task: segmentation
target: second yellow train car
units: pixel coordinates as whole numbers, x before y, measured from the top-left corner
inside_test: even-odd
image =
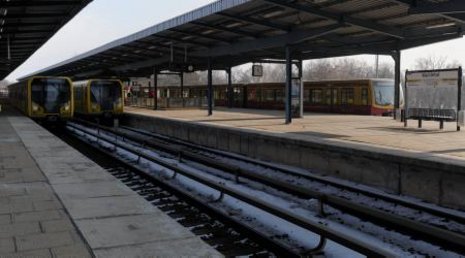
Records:
[[[124,89],[123,84],[120,80],[114,79],[92,79],[73,83],[74,91],[75,113],[87,116],[94,116],[115,117],[120,115],[124,112],[123,91]]]

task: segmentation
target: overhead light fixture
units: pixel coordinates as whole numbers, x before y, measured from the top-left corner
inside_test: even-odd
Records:
[[[328,2],[331,0],[313,0],[309,1],[312,2],[316,4],[319,4]]]
[[[232,28],[242,25],[242,23],[240,22],[234,22],[232,23],[231,23],[227,25],[224,26],[227,28]]]
[[[203,32],[200,34],[205,35],[210,34],[214,32],[216,30],[207,30]]]
[[[456,25],[456,23],[455,22],[451,22],[449,23],[439,24],[426,27],[426,29],[434,29],[448,27]]]
[[[268,18],[266,19],[271,18],[277,16],[283,13],[285,11],[281,10],[275,10],[277,11],[273,11],[266,14],[262,15],[263,18]]]

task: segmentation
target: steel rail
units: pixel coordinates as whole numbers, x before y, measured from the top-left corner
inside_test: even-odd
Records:
[[[463,252],[465,251],[465,235],[460,234],[434,226],[430,225],[374,208],[368,207],[340,197],[333,196],[310,190],[304,187],[291,184],[265,176],[256,174],[252,171],[248,171],[210,158],[183,151],[183,148],[176,148],[171,146],[155,144],[131,135],[116,131],[110,128],[110,132],[147,147],[155,148],[159,148],[172,154],[178,155],[179,160],[183,157],[188,158],[193,161],[231,173],[236,176],[236,180],[241,177],[254,180],[282,191],[290,194],[305,198],[313,198],[319,200],[322,211],[322,215],[324,215],[323,204],[326,204],[352,214],[361,215],[375,221],[380,221],[384,224],[399,227],[399,230],[417,234],[421,238],[426,238],[434,240],[443,245],[452,245],[454,249],[458,249]]]
[[[156,134],[133,128],[122,126],[121,128],[151,137],[177,143],[188,147],[223,156],[228,158],[250,163],[287,174],[304,178],[310,180],[340,188],[350,191],[359,193],[367,196],[394,203],[410,208],[423,211],[437,216],[458,222],[465,225],[465,216],[456,215],[439,209],[418,203],[403,199],[400,197],[390,196],[372,191],[358,188],[354,186],[330,180],[321,176],[308,174],[302,172],[279,166],[276,166],[259,160],[255,160],[250,158],[237,155],[201,146],[175,139],[170,138]],[[90,123],[96,126],[96,124]]]
[[[200,198],[193,193],[178,187],[165,178],[156,176],[145,171],[140,167],[132,163],[125,160],[119,159],[113,154],[106,152],[102,149],[97,148],[89,142],[80,140],[85,144],[93,148],[103,154],[111,158],[116,158],[120,162],[129,168],[137,175],[149,182],[160,184],[164,188],[178,196],[182,196],[186,202],[194,205],[204,211],[210,216],[212,216],[216,219],[221,217],[221,223],[225,223],[226,225],[246,234],[249,234],[254,236],[253,240],[267,247],[274,253],[282,257],[287,257],[291,258],[296,257],[302,257],[302,254],[294,250],[273,239],[252,227],[242,222],[238,219],[230,216],[227,212],[220,209],[216,209],[205,202],[205,199]]]
[[[345,232],[332,229],[324,225],[306,218],[299,215],[293,214],[277,206],[247,194],[238,192],[234,189],[219,182],[216,182],[204,176],[198,175],[162,159],[151,156],[131,147],[127,146],[118,142],[113,142],[96,133],[80,128],[69,123],[68,126],[111,144],[118,148],[131,152],[139,157],[162,166],[186,177],[221,192],[220,198],[225,194],[242,201],[248,204],[263,210],[271,214],[317,234],[322,237],[327,238],[344,246],[369,257],[394,257],[395,253],[389,251],[354,237]]]

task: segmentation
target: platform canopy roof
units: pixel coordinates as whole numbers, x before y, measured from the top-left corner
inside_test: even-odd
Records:
[[[74,76],[79,78],[102,76],[146,76],[151,74],[154,69],[175,71],[204,70],[210,57],[215,69],[221,69],[249,62],[259,62],[285,59],[285,46],[291,46],[294,59],[311,59],[360,54],[391,54],[395,51],[461,37],[465,23],[465,1],[460,0],[221,0],[95,49],[32,74]]]
[[[25,61],[64,25],[92,0],[0,0],[0,79],[3,79]]]

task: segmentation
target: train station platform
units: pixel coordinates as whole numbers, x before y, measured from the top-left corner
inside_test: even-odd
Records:
[[[405,129],[403,123],[396,122],[390,117],[329,114],[306,113],[303,119],[294,119],[291,125],[284,124],[284,111],[266,110],[233,109],[217,108],[212,116],[207,116],[205,110],[192,109],[188,110],[170,110],[154,112],[150,110],[127,107],[126,112],[132,114],[140,114],[175,119],[200,123],[247,129],[280,135],[282,137],[313,140],[317,139],[327,142],[361,143],[375,147],[395,149],[426,153],[439,156],[465,158],[465,128],[460,132],[456,132],[456,123],[445,123],[445,130],[439,130],[439,123],[423,121],[422,129],[418,129],[416,120],[409,121],[409,126]]]
[[[439,130],[439,122],[423,122],[423,128],[418,130],[416,121],[411,121],[406,129],[403,124],[388,117],[307,113],[303,119],[294,119],[291,125],[284,124],[284,111],[216,108],[212,116],[207,116],[206,110],[170,110],[156,111],[129,107],[125,110],[127,117],[123,124],[151,130],[155,132],[211,147],[234,152],[255,158],[313,170],[319,173],[377,187],[387,191],[415,197],[449,207],[465,209],[465,151],[465,130],[457,132],[455,123],[445,123],[444,130]]]
[[[140,257],[159,256],[166,257],[197,256],[216,257],[221,255],[186,229],[130,189],[97,165],[31,120],[3,106],[0,116],[0,257]]]

